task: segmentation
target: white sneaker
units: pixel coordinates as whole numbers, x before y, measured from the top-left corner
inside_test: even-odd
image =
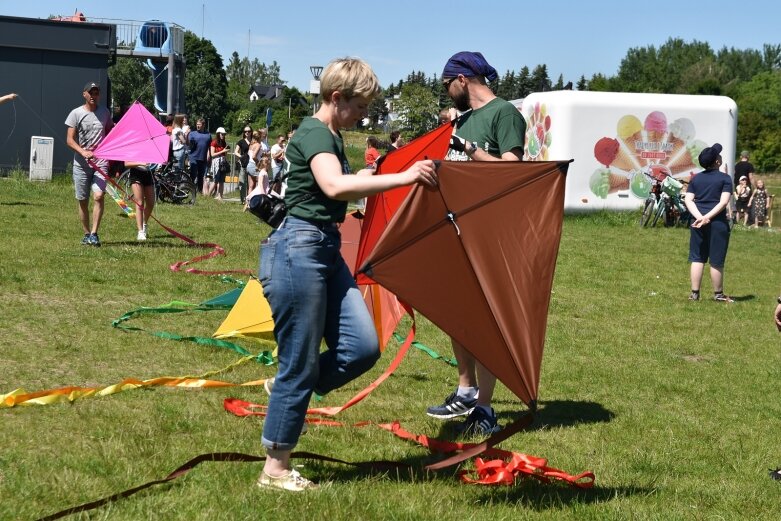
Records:
[[[285,490],[295,492],[300,492],[319,488],[318,485],[300,475],[296,470],[291,470],[286,475],[278,477],[272,477],[268,475],[263,471],[257,481],[257,486],[261,488],[268,488]]]
[[[141,229],[143,230],[139,230],[137,236],[137,241],[146,241],[147,239],[147,237],[145,229]]]

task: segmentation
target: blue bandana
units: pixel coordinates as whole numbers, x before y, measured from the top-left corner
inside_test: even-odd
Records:
[[[452,56],[445,65],[442,75],[443,78],[455,78],[460,74],[466,77],[471,77],[480,76],[484,77],[489,81],[495,80],[498,76],[496,69],[489,64],[485,59],[482,54],[478,52],[462,51]]]

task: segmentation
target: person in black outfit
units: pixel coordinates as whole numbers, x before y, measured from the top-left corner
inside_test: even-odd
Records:
[[[749,189],[751,189],[755,186],[754,171],[755,173],[754,165],[749,162],[749,152],[745,150],[741,152],[740,161],[735,165],[735,169],[733,183],[736,188],[739,184],[739,181],[742,176],[746,176]]]
[[[245,202],[247,191],[247,167],[249,163],[249,151],[252,140],[252,128],[247,124],[243,129],[242,139],[239,140],[236,145],[234,151],[234,155],[238,156],[240,165],[239,184],[240,201],[243,205]]]
[[[689,254],[691,286],[690,300],[695,301],[700,300],[700,287],[705,263],[710,262],[710,276],[713,288],[715,301],[730,303],[734,300],[723,293],[723,272],[730,236],[730,229],[727,217],[727,209],[733,190],[732,183],[728,175],[719,170],[722,164],[722,145],[716,143],[711,147],[706,148],[699,154],[699,163],[705,170],[696,174],[689,184],[685,196],[685,204],[692,217]]]

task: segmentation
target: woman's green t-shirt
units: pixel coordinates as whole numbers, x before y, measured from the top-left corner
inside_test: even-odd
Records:
[[[319,222],[344,222],[348,202],[330,199],[322,191],[318,185],[311,170],[310,163],[313,157],[320,153],[335,154],[342,164],[342,174],[350,174],[350,168],[345,156],[343,140],[340,134],[334,135],[326,125],[316,118],[307,117],[303,121],[288,144],[286,149],[287,187],[284,200],[289,207],[288,214],[308,221]]]

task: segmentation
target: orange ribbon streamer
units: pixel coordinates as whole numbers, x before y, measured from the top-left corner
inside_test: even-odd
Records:
[[[392,374],[398,367],[408,351],[415,337],[416,325],[414,314],[409,310],[413,322],[407,337],[389,366],[377,379],[350,399],[343,406],[314,408],[306,410],[306,414],[333,416],[347,409],[360,402]],[[248,416],[253,415],[266,416],[265,410],[267,406],[244,401],[233,398],[226,398],[224,401],[224,408],[228,411],[238,416]],[[320,420],[307,419],[307,423],[328,423]]]

